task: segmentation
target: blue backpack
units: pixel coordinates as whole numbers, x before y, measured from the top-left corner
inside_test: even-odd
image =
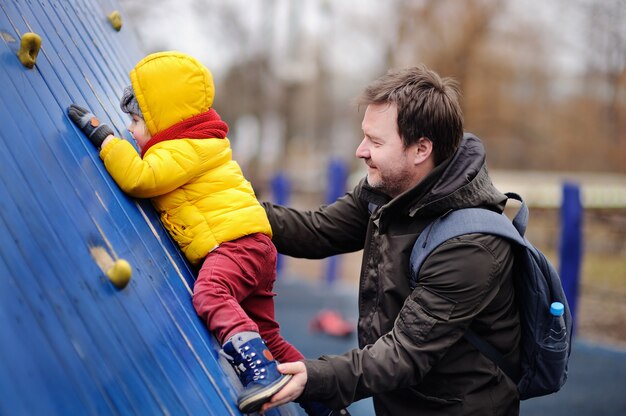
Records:
[[[558,391],[567,380],[567,367],[571,349],[572,319],[564,292],[558,274],[545,256],[524,237],[528,219],[528,208],[520,196],[512,193],[506,193],[508,197],[521,202],[521,207],[512,222],[504,215],[480,208],[471,208],[452,211],[427,226],[422,232],[414,244],[410,259],[410,289],[416,288],[421,265],[434,249],[451,238],[470,233],[493,234],[510,240],[515,243],[515,261],[514,265],[516,298],[519,306],[521,329],[521,366],[517,367],[506,360],[503,354],[469,328],[464,337],[486,356],[499,366],[501,370],[515,382],[522,400],[545,395]],[[565,307],[564,319],[566,335],[564,341],[557,350],[544,345],[553,318],[550,312],[550,307],[553,302],[561,302]]]

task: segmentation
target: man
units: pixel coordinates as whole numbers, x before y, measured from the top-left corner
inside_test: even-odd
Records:
[[[356,152],[367,166],[367,176],[353,190],[332,204],[308,213],[264,203],[274,233],[273,240],[280,252],[297,257],[318,258],[364,249],[359,289],[358,348],[341,355],[279,365],[279,371],[295,376],[264,408],[295,399],[321,401],[333,408],[340,408],[365,397],[372,396],[377,415],[514,415],[519,413],[519,399],[515,384],[491,361],[470,344],[462,335],[470,327],[514,361],[519,362],[520,327],[512,280],[513,254],[509,242],[494,235],[470,234],[452,239],[437,248],[422,265],[415,290],[409,289],[409,258],[415,240],[424,227],[454,209],[481,206],[501,213],[507,198],[492,185],[485,164],[485,151],[479,139],[463,132],[463,123],[456,84],[450,79],[442,78],[424,66],[387,73],[366,88],[359,102],[366,107],[362,125],[364,137]]]

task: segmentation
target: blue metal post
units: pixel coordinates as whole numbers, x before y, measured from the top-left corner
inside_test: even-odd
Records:
[[[346,189],[348,170],[346,163],[339,159],[332,159],[329,165],[328,172],[328,186],[326,194],[326,203],[331,203],[344,194]],[[336,256],[328,258],[326,270],[326,280],[327,284],[332,284],[336,279],[339,260],[340,259]]]
[[[575,318],[576,314],[577,305],[583,242],[582,233],[582,227],[583,209],[580,194],[580,188],[578,184],[570,183],[563,183],[561,213],[561,231],[559,252],[560,258],[560,274],[565,293],[569,304],[574,326],[576,322]]]
[[[291,189],[291,184],[287,176],[284,172],[279,171],[273,177],[270,182],[274,203],[281,205],[287,205],[290,197]],[[284,263],[284,255],[279,254],[277,258],[277,262],[276,269],[277,277],[280,277]]]

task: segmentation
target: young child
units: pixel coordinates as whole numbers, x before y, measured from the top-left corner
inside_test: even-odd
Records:
[[[131,86],[125,88],[120,106],[132,119],[129,129],[140,150],[140,155],[129,142],[113,136],[113,131],[87,110],[73,104],[68,109],[68,115],[96,147],[101,147],[100,156],[107,170],[123,191],[136,198],[150,198],[166,228],[192,265],[202,265],[194,287],[193,302],[196,311],[223,346],[223,353],[235,369],[245,388],[238,400],[240,411],[247,413],[257,410],[288,382],[290,377],[278,373],[273,355],[281,362],[299,361],[303,358],[299,351],[280,336],[278,324],[275,320],[272,288],[276,277],[276,250],[271,240],[272,231],[264,210],[257,200],[250,183],[245,179],[239,166],[231,157],[231,147],[227,137],[228,127],[213,108],[214,86],[211,73],[193,57],[177,52],[160,52],[148,56],[141,60],[130,73]]]

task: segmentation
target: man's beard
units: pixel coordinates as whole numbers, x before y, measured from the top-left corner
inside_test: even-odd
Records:
[[[367,179],[370,186],[392,198],[394,198],[402,193],[411,187],[409,172],[401,171],[403,172],[397,172],[389,176],[380,174],[378,180],[373,183],[368,175]]]

